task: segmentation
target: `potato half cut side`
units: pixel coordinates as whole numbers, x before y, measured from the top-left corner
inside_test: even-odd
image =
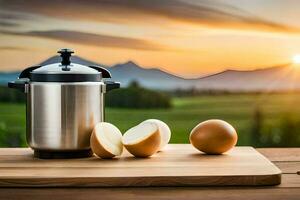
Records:
[[[90,140],[90,142],[92,150],[98,157],[103,158],[113,158],[113,157],[121,155],[123,150],[122,137],[122,135],[119,129],[115,126],[109,123],[105,122],[99,122],[95,127],[92,133]]]
[[[168,144],[171,138],[171,131],[168,125],[164,122],[160,120],[156,119],[149,119],[141,123],[150,122],[156,123],[159,129],[160,134],[161,138],[161,142],[160,144],[159,151],[162,151],[164,147]]]
[[[160,146],[161,138],[159,133],[159,129],[156,123],[150,122],[144,122],[132,128],[125,132],[122,139],[123,144],[128,151],[133,155],[136,157],[147,157],[152,155],[157,152]]]

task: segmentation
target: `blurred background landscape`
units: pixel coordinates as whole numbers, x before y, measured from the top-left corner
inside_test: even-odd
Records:
[[[67,6],[61,6],[61,0],[43,1],[31,0],[25,1],[12,0],[0,2],[0,147],[26,146],[25,133],[25,96],[21,92],[7,88],[7,82],[17,78],[22,69],[39,64],[44,65],[61,61],[56,52],[59,48],[67,47],[76,50],[72,62],[87,65],[101,65],[111,72],[113,80],[121,82],[122,88],[106,94],[106,120],[120,128],[122,132],[146,119],[155,118],[163,120],[170,126],[172,133],[171,143],[188,143],[188,137],[192,128],[201,121],[214,118],[226,120],[237,129],[239,137],[238,144],[259,147],[293,147],[300,145],[300,26],[299,1],[293,0],[180,0],[148,1],[144,0],[128,1],[113,0],[91,1],[69,0]]]

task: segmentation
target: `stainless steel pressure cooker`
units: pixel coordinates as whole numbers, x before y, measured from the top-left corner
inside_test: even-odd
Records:
[[[61,57],[61,62],[47,65],[30,67],[22,71],[17,80],[8,83],[9,88],[16,88],[25,93],[27,97],[26,110],[26,135],[28,145],[34,150],[34,156],[41,158],[46,158],[87,157],[92,155],[90,147],[90,136],[96,123],[104,121],[104,93],[112,89],[120,87],[120,83],[111,81],[104,81],[105,78],[112,78],[108,70],[98,66],[86,66],[70,62],[73,51],[69,49],[61,49],[59,52]]]

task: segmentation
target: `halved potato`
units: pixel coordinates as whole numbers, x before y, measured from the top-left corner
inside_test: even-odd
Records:
[[[123,150],[122,137],[122,135],[119,129],[115,126],[109,123],[105,122],[101,122],[97,124],[96,125],[93,131],[90,139],[90,143],[92,150],[98,157],[105,158],[113,158],[113,157],[121,155]]]
[[[159,129],[156,123],[150,122],[144,122],[132,128],[125,132],[122,139],[123,144],[128,151],[133,155],[136,157],[147,157],[152,155],[157,152],[160,146],[161,138],[159,131]]]
[[[171,131],[168,125],[164,122],[160,120],[156,119],[149,119],[141,123],[150,122],[156,123],[159,129],[159,130],[161,137],[161,141],[159,149],[159,151],[162,151],[165,146],[169,143],[171,136]]]

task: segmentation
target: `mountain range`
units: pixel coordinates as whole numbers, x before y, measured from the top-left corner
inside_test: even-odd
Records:
[[[192,88],[202,90],[216,90],[239,91],[271,91],[294,90],[300,90],[300,66],[289,64],[248,71],[229,70],[203,77],[192,79],[186,79],[166,72],[157,68],[144,68],[131,61],[111,66],[107,66],[84,59],[74,55],[71,59],[72,62],[84,65],[99,65],[106,68],[112,73],[112,80],[121,82],[122,86],[125,87],[132,81],[138,81],[140,85],[149,88],[163,90],[188,89]],[[8,81],[13,80],[18,76],[20,72],[0,72],[0,84],[6,84]],[[61,58],[58,56],[54,56],[39,64],[43,65],[60,62]]]

